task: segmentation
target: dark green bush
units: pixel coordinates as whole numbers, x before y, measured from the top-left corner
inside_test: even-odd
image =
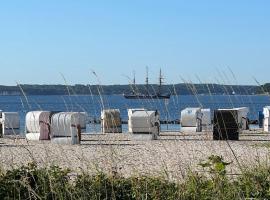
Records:
[[[69,170],[63,170],[57,166],[53,166],[49,168],[37,168],[36,164],[31,163],[26,166],[21,166],[23,167],[17,169],[9,170],[5,173],[1,173],[0,180],[0,199],[56,199],[54,198],[63,199],[68,199],[70,185],[68,177]]]
[[[190,173],[183,182],[179,183],[172,182],[160,177],[134,177],[126,178],[122,177],[117,174],[112,175],[108,175],[104,173],[100,173],[93,175],[83,173],[76,175],[71,179],[71,171],[67,169],[62,169],[56,166],[52,166],[47,168],[39,168],[33,163],[19,168],[6,171],[0,170],[0,199],[79,199],[86,199],[101,200],[99,199],[131,200],[152,199],[157,200],[170,199],[168,200],[183,199],[243,199],[247,198],[264,199],[270,199],[270,167],[257,167],[246,171],[241,175],[232,180],[226,173],[226,167],[229,163],[224,162],[221,157],[213,156],[206,161],[200,164],[207,172],[203,173]]]
[[[240,189],[238,190],[241,191],[246,198],[265,199],[270,199],[270,167],[256,167],[258,168],[251,169],[243,173],[243,175],[239,177],[237,181],[236,182],[236,187]]]
[[[178,185],[174,183],[171,183],[161,178],[144,177],[136,178],[111,177],[101,173],[97,175],[92,176],[86,175],[88,174],[79,175],[76,181],[76,188],[77,196],[83,195],[82,198],[85,199],[122,199],[126,200],[135,199],[178,199],[180,189]]]

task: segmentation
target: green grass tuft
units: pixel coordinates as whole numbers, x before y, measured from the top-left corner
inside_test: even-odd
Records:
[[[230,179],[226,172],[226,166],[231,163],[223,161],[222,157],[216,156],[210,156],[208,160],[200,164],[204,168],[208,171],[207,177],[205,174],[191,172],[187,176],[185,180],[178,183],[169,181],[164,178],[144,176],[124,178],[117,174],[109,175],[101,172],[95,175],[91,175],[85,172],[77,175],[72,174],[71,170],[53,166],[46,168],[38,168],[36,164],[32,163],[22,167],[6,171],[0,170],[0,199],[86,199],[101,200],[99,199],[131,200],[152,199],[157,200],[170,199],[168,200],[183,199],[243,199],[247,198],[264,199],[270,199],[270,167],[257,167],[246,171],[234,179]]]

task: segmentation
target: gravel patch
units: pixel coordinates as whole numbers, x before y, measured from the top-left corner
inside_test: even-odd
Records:
[[[28,141],[23,138],[0,138],[0,152],[1,168],[5,169],[9,169],[23,165],[34,161],[40,166],[58,165],[70,168],[76,171],[86,170],[91,173],[95,173],[98,171],[103,171],[111,173],[117,172],[124,176],[143,175],[164,176],[170,179],[177,179],[182,178],[191,170],[201,171],[202,169],[197,165],[202,161],[206,160],[209,155],[219,155],[224,157],[225,161],[229,161],[233,163],[229,166],[228,173],[235,174],[241,173],[241,168],[255,165],[261,163],[269,163],[270,147],[264,144],[270,142],[270,135],[258,133],[254,131],[250,131],[241,135],[239,141],[213,141],[211,133],[199,133],[185,134],[177,132],[164,132],[159,136],[158,140],[137,140],[130,134],[86,134],[82,136],[82,141],[81,145],[65,145],[53,144],[49,141]]]

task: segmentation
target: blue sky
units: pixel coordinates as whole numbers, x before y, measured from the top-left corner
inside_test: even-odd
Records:
[[[150,82],[157,82],[159,67],[163,70],[167,83],[180,83],[183,79],[198,82],[198,78],[203,82],[212,82],[250,84],[256,84],[252,77],[256,78],[261,83],[270,82],[269,76],[270,56],[270,0],[189,0],[183,1],[135,0],[96,1],[84,0],[48,0],[44,1],[28,0],[0,1],[0,85],[15,85],[16,81],[20,83],[56,84],[64,83],[61,73],[66,77],[68,83],[95,84],[97,81],[91,73],[91,69],[95,70],[102,84],[125,84],[129,82],[127,76],[132,76],[132,70],[136,71],[138,83],[143,83],[145,76],[145,66],[149,66]],[[233,71],[238,80],[234,80],[229,68]]]

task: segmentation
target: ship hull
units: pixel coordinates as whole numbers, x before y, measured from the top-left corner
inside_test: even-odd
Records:
[[[139,94],[139,95],[132,94],[128,95],[130,94],[124,94],[124,97],[127,99],[170,99],[170,94],[165,94],[149,95],[143,95]]]

